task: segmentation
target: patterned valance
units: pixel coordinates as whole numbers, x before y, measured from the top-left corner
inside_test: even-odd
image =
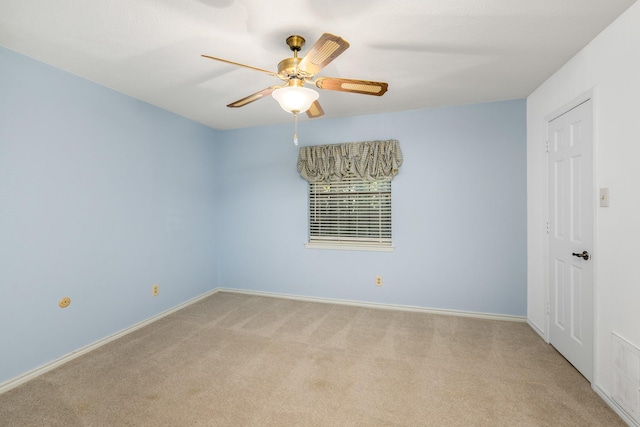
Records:
[[[320,182],[340,181],[351,174],[370,181],[390,180],[396,175],[403,160],[401,151],[397,140],[387,140],[383,141],[372,141],[301,147],[298,159],[297,168],[303,178],[311,183]]]

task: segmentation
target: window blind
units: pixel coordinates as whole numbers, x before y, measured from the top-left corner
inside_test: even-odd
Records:
[[[369,181],[351,174],[340,181],[330,182],[319,182],[309,183],[310,243],[335,242],[346,244],[351,244],[383,246],[391,246],[391,180]]]

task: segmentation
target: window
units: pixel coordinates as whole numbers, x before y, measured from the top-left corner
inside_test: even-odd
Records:
[[[402,157],[397,140],[388,140],[318,146],[301,147],[298,162],[298,171],[309,183],[309,241],[305,246],[312,247],[375,250],[392,250],[391,191],[391,182],[402,162]]]
[[[309,243],[322,245],[330,243],[353,246],[368,246],[391,247],[391,180],[368,181],[351,174],[340,181],[327,183],[321,182],[309,183]]]

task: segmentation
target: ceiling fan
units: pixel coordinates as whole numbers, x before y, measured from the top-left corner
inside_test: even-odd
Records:
[[[203,57],[266,73],[284,81],[282,85],[269,87],[231,103],[226,107],[235,108],[241,107],[271,94],[276,99],[284,110],[294,114],[297,118],[297,113],[306,112],[309,119],[321,116],[325,113],[317,99],[319,95],[315,90],[304,88],[304,84],[310,84],[320,89],[355,93],[368,95],[381,96],[387,91],[388,83],[330,77],[323,77],[315,78],[316,74],[342,53],[349,47],[349,43],[340,37],[325,32],[316,42],[303,58],[299,58],[298,54],[305,43],[305,39],[298,35],[293,35],[287,38],[286,42],[293,53],[293,57],[282,60],[278,65],[278,73],[207,55],[200,55]]]

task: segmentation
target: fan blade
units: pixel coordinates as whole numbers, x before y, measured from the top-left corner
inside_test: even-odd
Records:
[[[310,107],[306,112],[306,113],[309,118],[315,118],[324,115],[324,112],[319,102],[316,100]]]
[[[241,99],[227,105],[227,107],[234,108],[238,108],[244,106],[248,104],[271,94],[274,90],[283,87],[281,86],[271,86],[253,94]]]
[[[312,76],[316,74],[349,47],[349,43],[340,37],[325,32],[316,42],[310,50],[301,61],[298,66],[303,75]]]
[[[243,64],[223,59],[203,54],[202,57],[211,59],[222,62],[254,70],[269,74],[275,77],[280,78],[277,73],[259,68],[250,66]]]
[[[328,78],[319,78],[314,83],[319,89],[331,90],[355,93],[370,95],[381,96],[388,90],[388,84],[383,82],[375,82],[371,81],[336,78],[326,77]]]

